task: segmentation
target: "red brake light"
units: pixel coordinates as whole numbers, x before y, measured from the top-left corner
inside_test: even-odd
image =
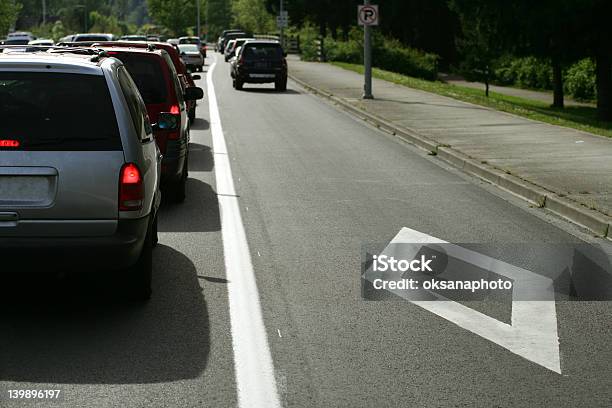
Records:
[[[169,112],[176,115],[180,113],[178,105],[172,105]]]
[[[20,142],[18,140],[8,139],[0,139],[0,147],[9,147],[16,148],[20,146]]]
[[[119,196],[119,211],[133,211],[140,210],[142,207],[144,199],[144,189],[143,180],[139,169],[134,163],[128,163],[123,165],[120,175]]]

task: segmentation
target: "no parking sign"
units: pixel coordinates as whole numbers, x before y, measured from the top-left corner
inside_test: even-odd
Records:
[[[358,5],[358,24],[362,26],[376,26],[379,24],[379,20],[378,5]]]

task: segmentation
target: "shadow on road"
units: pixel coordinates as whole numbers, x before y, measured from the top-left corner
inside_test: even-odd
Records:
[[[146,304],[123,301],[117,294],[120,281],[101,275],[81,275],[58,279],[43,275],[34,277],[15,277],[2,288],[3,295],[0,301],[0,380],[20,382],[93,384],[131,384],[164,382],[197,377],[206,367],[210,348],[207,306],[198,282],[196,268],[188,258],[170,247],[159,245],[154,252],[153,298]]]
[[[200,118],[196,118],[191,127],[192,130],[208,130],[210,127],[209,122],[204,119]]]
[[[245,85],[245,86],[242,91],[250,93],[272,94],[280,94],[278,95],[287,94],[299,94],[301,93],[297,91],[292,89],[288,89],[285,91],[276,91],[273,87],[269,88],[257,87],[246,87],[249,85]]]
[[[196,179],[190,178],[187,181],[185,202],[180,204],[174,204],[170,203],[166,200],[162,200],[162,205],[160,209],[158,224],[158,232],[202,232],[219,231],[221,227],[220,223],[219,206],[216,192],[208,184]]]
[[[212,151],[210,147],[205,145],[194,143],[190,143],[189,152],[190,157],[189,162],[189,171],[204,171],[208,172],[213,170],[214,166],[214,160]]]

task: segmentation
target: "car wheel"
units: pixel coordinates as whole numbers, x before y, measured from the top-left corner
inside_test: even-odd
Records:
[[[189,111],[188,116],[191,125],[193,122],[195,122],[196,116],[196,108],[194,107]]]
[[[152,226],[152,243],[153,247],[156,247],[159,241],[158,232],[158,216],[156,212],[155,217]]]
[[[130,299],[140,301],[148,301],[151,297],[152,291],[151,287],[152,277],[152,272],[153,232],[153,225],[152,223],[147,232],[140,255],[136,263],[128,269],[126,278],[127,282],[127,294]]]
[[[182,175],[179,181],[171,185],[170,194],[172,202],[177,203],[184,203],[186,196],[186,183],[188,176],[188,157],[187,155],[184,165]]]
[[[243,82],[240,80],[237,79],[233,82],[235,82],[235,89],[238,90],[242,90],[243,88]]]
[[[287,79],[282,79],[284,80],[276,81],[275,84],[275,90],[278,91],[286,91],[287,87]]]

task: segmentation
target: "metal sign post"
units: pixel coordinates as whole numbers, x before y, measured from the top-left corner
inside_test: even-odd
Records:
[[[371,26],[378,25],[378,20],[379,16],[378,11],[378,5],[370,5],[370,0],[364,0],[364,6],[358,6],[358,24],[364,26],[364,88],[363,99],[373,99],[372,88],[372,54],[371,31]]]
[[[201,30],[200,11],[200,0],[196,0],[196,11],[197,15],[196,24],[196,35],[200,40],[201,36]]]

